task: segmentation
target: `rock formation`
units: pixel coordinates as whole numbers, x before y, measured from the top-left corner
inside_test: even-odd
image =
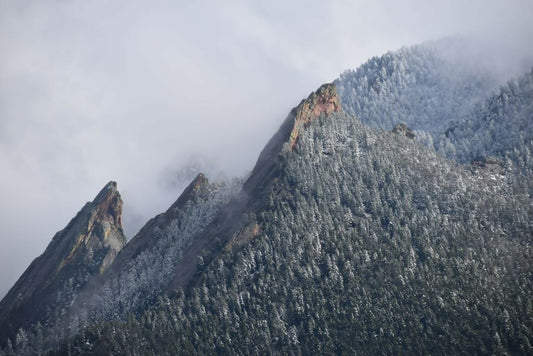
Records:
[[[115,182],[110,182],[100,192],[92,202],[87,203],[65,228],[57,233],[42,255],[35,259],[0,303],[0,339],[3,345],[7,337],[13,337],[20,327],[26,327],[37,322],[46,325],[48,319],[54,319],[61,315],[62,309],[74,300],[78,292],[87,282],[92,275],[103,273],[126,243],[122,225],[122,201]]]
[[[393,128],[391,132],[396,134],[405,136],[410,139],[414,139],[415,137],[415,135],[413,131],[406,125],[402,123],[399,123]]]
[[[317,118],[322,114],[328,115],[334,112],[339,112],[341,108],[339,96],[338,98],[335,85],[331,84],[324,84],[315,92],[310,95],[307,99],[303,100],[297,107],[293,109],[294,121],[294,125],[290,135],[290,146],[293,150],[299,138],[299,131],[312,121]]]

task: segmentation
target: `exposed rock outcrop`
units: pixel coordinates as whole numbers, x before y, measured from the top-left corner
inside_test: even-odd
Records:
[[[49,318],[55,318],[62,313],[62,309],[71,303],[79,291],[87,282],[92,275],[101,274],[111,263],[126,243],[122,225],[122,201],[115,182],[110,182],[100,192],[92,202],[87,203],[65,228],[57,233],[42,255],[35,259],[0,303],[0,343],[4,344],[7,338],[12,338],[19,328],[28,326],[37,322],[46,325]]]
[[[503,160],[493,156],[479,156],[472,159],[471,166],[474,176],[483,181],[485,185],[493,190],[498,190],[507,188],[509,168],[504,162]]]
[[[337,94],[336,88],[334,84],[323,84],[317,91],[313,93],[306,99],[301,101],[301,102],[297,107],[293,109],[294,121],[294,125],[290,135],[290,141],[289,141],[291,149],[294,149],[299,137],[299,131],[307,125],[313,120],[317,118],[322,114],[328,115],[334,112],[339,112],[341,109],[340,100]]]
[[[402,123],[399,123],[393,128],[391,132],[395,134],[401,135],[406,137],[410,139],[414,139],[415,137],[415,135],[413,131],[406,125]]]

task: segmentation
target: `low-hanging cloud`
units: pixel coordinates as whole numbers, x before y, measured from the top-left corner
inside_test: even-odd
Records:
[[[64,227],[87,200],[92,199],[109,180],[117,180],[125,203],[125,224],[130,237],[148,218],[166,209],[176,198],[188,179],[178,179],[182,168],[223,173],[228,176],[242,175],[252,167],[261,149],[292,107],[322,83],[331,81],[343,70],[356,67],[370,57],[402,46],[451,35],[468,34],[482,38],[500,51],[504,43],[507,55],[496,56],[502,75],[515,75],[532,63],[533,26],[529,17],[533,10],[532,1],[448,1],[437,4],[424,1],[293,1],[170,1],[40,0],[14,1],[0,0],[0,167],[0,216],[2,248],[0,254],[0,295],[4,294],[33,259],[44,250],[54,233]]]

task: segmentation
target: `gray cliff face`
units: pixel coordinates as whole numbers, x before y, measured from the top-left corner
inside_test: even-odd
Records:
[[[64,307],[69,305],[91,276],[103,273],[126,243],[122,225],[122,201],[115,182],[110,182],[100,192],[92,202],[87,203],[65,228],[57,233],[42,255],[36,258],[0,303],[0,340],[3,344],[7,337],[13,337],[19,328],[28,326],[37,322],[46,325],[49,320],[60,316]]]

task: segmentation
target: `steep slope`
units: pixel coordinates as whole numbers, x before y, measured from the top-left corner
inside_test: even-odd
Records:
[[[230,199],[241,186],[239,181],[210,183],[203,174],[199,174],[184,191],[173,205],[165,212],[151,219],[122,250],[108,269],[102,276],[95,276],[82,292],[70,310],[70,316],[86,320],[89,314],[93,318],[120,318],[131,312],[142,310],[155,302],[156,298],[161,295],[171,282],[182,254],[187,249],[198,233],[205,229],[214,216]]]
[[[325,84],[294,108],[276,133],[268,143],[260,155],[256,164],[250,176],[244,184],[243,189],[230,204],[221,211],[192,244],[186,252],[176,269],[176,275],[168,290],[169,292],[178,288],[187,288],[197,275],[223,250],[229,250],[247,243],[257,235],[259,226],[249,218],[264,208],[281,171],[285,164],[286,158],[295,148],[301,134],[310,123],[323,115],[327,116],[340,110],[340,105],[335,86],[329,84]]]
[[[259,158],[256,166],[243,186],[239,181],[210,184],[203,174],[199,174],[171,207],[166,212],[151,219],[122,250],[113,263],[102,276],[95,276],[74,301],[66,317],[56,322],[52,330],[45,337],[47,343],[52,343],[69,334],[65,330],[77,330],[78,324],[84,324],[90,320],[123,319],[131,313],[140,312],[155,304],[156,300],[163,296],[162,292],[172,293],[177,289],[188,289],[193,287],[205,268],[224,251],[237,250],[248,243],[258,233],[256,224],[249,218],[264,208],[287,157],[294,150],[299,140],[299,136],[312,121],[323,115],[329,115],[341,109],[334,85],[326,84],[293,109],[280,129],[269,142]]]
[[[493,184],[481,167],[461,167],[412,140],[400,129],[393,133],[368,128],[357,119],[340,111],[334,87],[328,84],[294,109],[262,153],[238,200],[229,203],[192,243],[179,262],[172,287],[178,291],[141,317],[121,322],[96,323],[87,327],[73,340],[56,349],[58,353],[75,350],[81,353],[118,352],[129,354],[381,354],[474,354],[531,353],[533,340],[532,210],[531,197],[515,191],[503,171],[498,184]]]
[[[103,273],[126,243],[121,221],[122,201],[115,182],[110,182],[100,192],[92,202],[87,203],[65,228],[57,233],[42,255],[35,259],[0,303],[0,339],[3,345],[8,337],[13,337],[19,328],[39,322],[45,325],[59,317],[70,304],[91,276]]]

